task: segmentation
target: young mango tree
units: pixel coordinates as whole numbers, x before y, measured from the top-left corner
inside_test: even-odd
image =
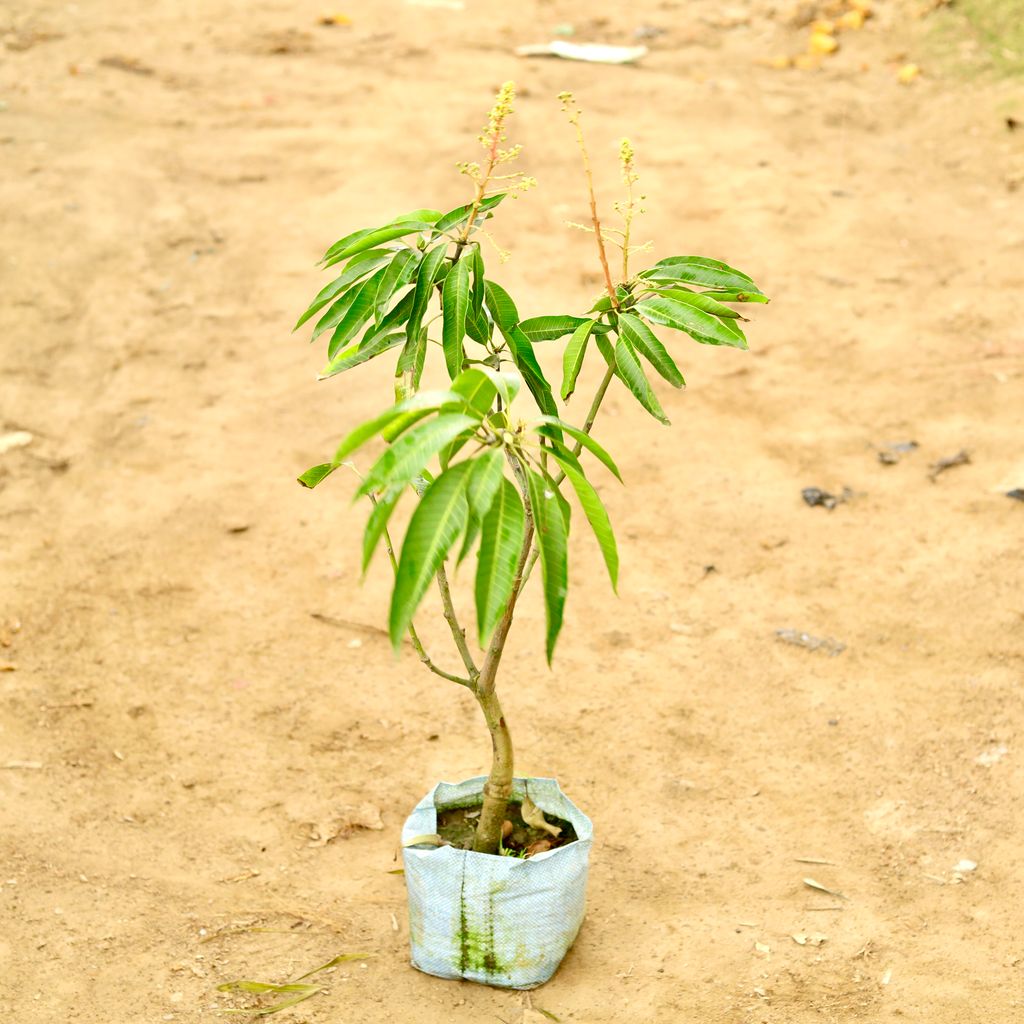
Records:
[[[330,460],[301,474],[300,483],[314,488],[369,443],[381,438],[387,445],[365,473],[357,492],[371,505],[361,548],[364,573],[382,541],[394,572],[388,631],[396,651],[407,635],[427,669],[472,691],[489,731],[494,755],[472,846],[477,853],[498,854],[513,782],[513,744],[497,688],[501,661],[520,595],[539,560],[545,610],[547,659],[550,664],[560,632],[568,587],[568,544],[573,496],[595,538],[614,589],[620,562],[611,523],[591,477],[596,468],[621,480],[615,461],[591,433],[603,401],[612,384],[621,384],[659,423],[669,423],[648,375],[651,371],[676,389],[684,386],[683,374],[661,336],[745,350],[747,344],[735,304],[768,302],[751,278],[723,262],[699,256],[669,256],[634,274],[629,261],[641,249],[630,239],[634,217],[642,211],[631,145],[624,139],[619,151],[626,198],[616,205],[623,227],[602,228],[576,103],[569,93],[560,97],[577,135],[589,191],[591,225],[604,278],[605,291],[586,311],[521,318],[515,301],[485,269],[482,226],[508,197],[536,183],[509,169],[521,147],[504,147],[515,87],[509,82],[501,88],[481,138],[484,160],[459,165],[474,187],[471,202],[447,212],[423,208],[345,236],[327,249],[322,265],[341,270],[300,317],[297,328],[317,316],[312,339],[326,336],[328,361],[319,379],[329,379],[391,352],[397,353],[394,403],[346,435]],[[534,348],[564,338],[560,400],[568,404],[586,359],[598,359],[604,373],[581,422],[572,423],[542,369]],[[441,668],[427,653],[413,623],[417,609],[431,585],[436,585],[462,670]],[[474,654],[454,601],[448,567],[474,557],[475,637],[483,654]],[[403,497],[416,502],[400,550],[392,543],[388,523]],[[427,358],[441,360],[450,385],[439,390],[419,388]],[[612,276],[608,247],[621,249],[621,273]]]

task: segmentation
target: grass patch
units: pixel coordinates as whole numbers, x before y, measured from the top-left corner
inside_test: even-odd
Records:
[[[953,4],[939,9],[933,16],[933,37],[940,59],[971,77],[986,72],[1016,76],[1024,75],[1024,0],[956,0]],[[964,46],[965,42],[974,44],[968,48]]]

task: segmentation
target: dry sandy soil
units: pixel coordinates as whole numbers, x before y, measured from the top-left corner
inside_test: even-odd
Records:
[[[568,620],[553,674],[545,667],[538,593],[527,599],[506,663],[503,691],[523,773],[554,775],[596,822],[588,921],[560,972],[532,1001],[567,1022],[1009,1021],[1022,1015],[1024,506],[1002,492],[1024,485],[1024,348],[1018,318],[1024,259],[1022,134],[1004,122],[1022,114],[1017,81],[964,77],[953,64],[927,63],[927,27],[888,6],[818,72],[775,71],[756,60],[802,48],[805,33],[761,5],[723,10],[710,0],[609,5],[468,0],[464,11],[389,2],[346,2],[351,26],[320,27],[321,2],[38,2],[6,11],[0,63],[2,432],[30,431],[33,441],[0,455],[0,1016],[13,1024],[127,1024],[218,1019],[217,1007],[245,1005],[215,987],[237,977],[285,981],[344,951],[374,954],[327,975],[325,992],[274,1019],[298,1021],[519,1021],[523,995],[426,977],[408,966],[403,882],[392,870],[401,819],[433,782],[479,774],[489,749],[470,695],[427,674],[408,652],[396,661],[380,631],[388,593],[383,561],[360,588],[355,537],[363,519],[344,481],[307,493],[293,479],[391,394],[386,366],[318,385],[323,352],[288,330],[321,281],[312,264],[337,236],[406,209],[465,201],[454,161],[470,157],[494,87],[509,77],[521,83],[515,134],[541,187],[503,211],[496,237],[517,256],[497,272],[527,315],[584,307],[601,286],[589,239],[563,225],[587,217],[576,152],[554,96],[570,87],[584,104],[605,205],[615,196],[617,137],[635,139],[657,256],[696,251],[743,266],[775,299],[751,323],[752,352],[682,347],[688,391],[662,395],[674,426],[662,429],[621,392],[613,394],[595,429],[624,467],[628,488],[603,484],[626,566],[619,600],[610,595],[590,537],[575,538]],[[584,39],[631,43],[636,26],[663,28],[637,68],[516,59],[513,46],[546,40],[565,21]],[[778,641],[779,628],[833,637],[847,646],[835,657]],[[831,512],[801,501],[809,485],[853,495]],[[878,462],[878,446],[912,440],[920,446],[893,466]],[[930,481],[928,465],[964,448],[971,460]],[[926,73],[906,87],[894,77],[902,59],[919,59]],[[807,888],[807,876],[847,898]]]

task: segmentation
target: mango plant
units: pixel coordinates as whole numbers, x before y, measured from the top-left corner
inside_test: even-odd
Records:
[[[769,301],[749,276],[720,261],[698,256],[669,256],[634,274],[629,257],[649,247],[631,244],[631,229],[644,197],[633,194],[636,176],[632,147],[624,139],[619,151],[627,199],[616,206],[623,228],[601,227],[579,113],[570,94],[561,95],[582,152],[590,199],[591,224],[604,277],[605,291],[586,311],[521,318],[516,302],[486,270],[482,227],[509,197],[536,183],[509,169],[520,148],[503,146],[515,88],[505,83],[480,137],[484,160],[459,165],[474,187],[471,201],[452,210],[417,209],[386,224],[351,232],[328,248],[321,263],[338,273],[301,315],[297,328],[315,318],[312,339],[327,338],[327,363],[319,379],[330,379],[388,353],[395,354],[395,402],[345,435],[330,461],[310,468],[298,480],[312,489],[372,443],[385,442],[357,488],[370,506],[361,548],[364,573],[382,542],[394,573],[387,632],[397,651],[406,635],[428,670],[471,691],[479,704],[492,741],[493,758],[474,844],[476,852],[497,854],[512,785],[514,748],[497,690],[499,668],[519,598],[539,560],[545,611],[547,659],[550,665],[562,627],[568,584],[568,542],[575,501],[594,536],[613,589],[618,585],[619,557],[608,513],[591,478],[598,471],[622,480],[616,462],[591,432],[609,387],[621,384],[659,423],[669,423],[649,377],[651,372],[677,389],[685,383],[676,359],[679,340],[747,349],[737,304]],[[436,585],[462,670],[443,669],[428,655],[415,628],[414,616],[429,587]],[[448,568],[476,557],[473,589],[476,653],[456,609]],[[596,359],[604,373],[581,422],[574,422],[565,411],[587,359]],[[556,394],[537,356],[537,348],[563,341],[561,384]],[[400,549],[393,545],[388,523],[403,498],[415,503]],[[420,389],[427,359],[443,364],[446,388]],[[607,257],[612,245],[621,250],[621,274],[613,275]]]

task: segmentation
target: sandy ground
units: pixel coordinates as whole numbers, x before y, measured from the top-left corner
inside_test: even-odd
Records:
[[[622,394],[613,394],[595,429],[623,466],[628,488],[602,483],[623,551],[621,598],[611,597],[591,538],[575,538],[567,622],[553,675],[545,668],[538,594],[527,599],[507,657],[503,690],[523,773],[554,775],[596,823],[588,921],[560,973],[532,1000],[566,1022],[1011,1021],[1022,1008],[1024,507],[1002,493],[1024,485],[1024,345],[1017,316],[1024,261],[1022,134],[1004,126],[1021,108],[1018,81],[970,78],[936,64],[908,88],[895,83],[895,67],[926,52],[925,22],[903,21],[887,6],[819,72],[773,71],[755,60],[802,48],[804,35],[760,5],[468,1],[465,11],[347,2],[350,27],[319,27],[320,2],[40,2],[4,13],[0,71],[1,429],[35,436],[0,458],[0,1017],[15,1024],[219,1020],[217,984],[240,977],[284,982],[344,951],[375,954],[329,974],[326,992],[277,1018],[299,1022],[518,1021],[522,995],[425,977],[408,967],[403,881],[391,871],[401,819],[432,783],[485,770],[488,746],[470,696],[391,654],[381,632],[387,593],[383,562],[360,589],[355,534],[363,522],[343,483],[306,493],[293,480],[390,394],[386,367],[317,385],[323,354],[288,329],[322,281],[312,263],[340,234],[417,206],[456,206],[466,194],[452,163],[469,157],[494,87],[511,77],[522,87],[515,134],[541,187],[502,213],[496,238],[518,255],[497,272],[527,314],[581,308],[600,288],[589,239],[562,226],[587,216],[575,151],[554,95],[571,87],[585,107],[605,205],[614,197],[617,137],[633,136],[651,212],[644,223],[658,256],[697,251],[743,266],[775,299],[753,315],[751,353],[682,347],[688,391],[661,395],[675,426],[662,429]],[[516,59],[514,45],[545,40],[565,21],[584,39],[631,43],[637,25],[663,28],[640,67],[618,68]],[[782,628],[837,638],[847,648],[835,657],[779,642]],[[853,495],[831,512],[800,500],[808,485]],[[881,465],[876,447],[912,439],[920,446],[895,465]],[[928,464],[964,449],[971,461],[929,481]],[[807,876],[847,898],[808,889]],[[420,616],[433,647],[445,639]]]

